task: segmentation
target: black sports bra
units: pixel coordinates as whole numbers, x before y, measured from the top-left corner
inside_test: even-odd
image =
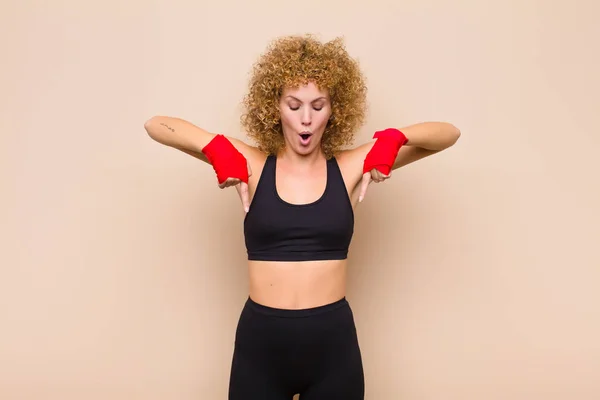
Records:
[[[307,204],[292,204],[285,201],[278,195],[276,187],[276,157],[271,155],[267,157],[249,210],[244,219],[244,227],[245,241],[249,260],[281,261],[339,260],[347,258],[348,249],[352,239],[354,227],[354,212],[335,156],[327,161],[327,181],[325,191],[318,200]]]

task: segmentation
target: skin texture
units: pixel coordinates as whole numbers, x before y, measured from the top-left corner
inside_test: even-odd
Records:
[[[257,61],[244,102],[246,109],[241,119],[250,138],[254,139],[256,145],[228,136],[228,140],[247,158],[249,177],[248,185],[233,176],[218,187],[236,187],[244,210],[248,211],[266,159],[269,154],[277,154],[276,189],[280,197],[292,204],[312,203],[322,195],[326,184],[326,159],[336,156],[348,194],[354,209],[363,200],[371,182],[381,183],[391,178],[375,170],[363,174],[363,163],[375,140],[351,147],[355,133],[363,122],[366,108],[364,80],[356,63],[345,52],[339,39],[322,45],[310,37],[284,37],[273,42],[266,53]],[[338,300],[346,294],[346,260],[279,262],[249,261],[250,295],[255,301],[272,307],[292,309],[314,307]],[[424,122],[399,128],[409,140],[398,152],[392,171],[451,147],[460,138],[460,132],[454,125],[444,122]],[[150,137],[160,143],[180,150],[208,163],[201,150],[216,135],[177,117],[155,116],[146,122],[145,127]],[[311,136],[309,142],[303,142],[300,135],[304,132],[310,132]]]

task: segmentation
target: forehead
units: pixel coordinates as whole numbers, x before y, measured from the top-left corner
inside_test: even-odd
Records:
[[[301,101],[305,101],[310,102],[322,97],[329,98],[329,92],[325,89],[321,89],[311,82],[307,84],[298,86],[299,87],[291,87],[285,88],[282,94],[283,99],[289,96],[297,99]]]

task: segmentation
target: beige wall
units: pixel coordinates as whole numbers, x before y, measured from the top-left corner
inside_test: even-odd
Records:
[[[366,141],[375,129],[427,120],[448,120],[462,128],[462,138],[451,150],[398,171],[390,182],[371,186],[365,203],[357,213],[356,233],[352,246],[348,296],[355,310],[366,370],[367,399],[444,400],[590,400],[600,398],[600,213],[598,97],[600,91],[597,17],[600,7],[592,1],[549,2],[539,1],[371,1],[286,2],[282,1],[59,1],[14,1],[2,4],[1,120],[2,238],[0,289],[0,398],[4,400],[109,400],[225,399],[234,330],[247,288],[240,206],[235,191],[219,191],[212,170],[185,154],[158,145],[146,136],[142,123],[153,114],[178,115],[213,131],[243,137],[237,118],[250,66],[269,40],[281,34],[315,32],[325,39],[344,34],[349,51],[359,59],[369,80],[371,113],[356,142]]]

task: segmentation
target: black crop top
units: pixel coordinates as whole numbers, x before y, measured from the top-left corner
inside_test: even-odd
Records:
[[[353,234],[354,224],[354,212],[335,156],[327,161],[327,181],[325,191],[318,200],[307,204],[292,204],[285,201],[278,195],[276,188],[276,156],[268,156],[262,172],[249,210],[244,219],[244,227],[245,241],[249,260],[278,261],[339,260],[346,259]]]

